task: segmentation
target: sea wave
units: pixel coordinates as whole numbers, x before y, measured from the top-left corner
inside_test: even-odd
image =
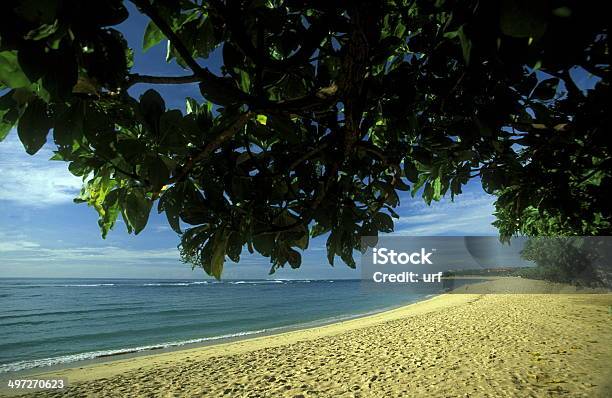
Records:
[[[186,286],[201,285],[208,284],[208,282],[206,281],[197,281],[195,282],[167,282],[151,283],[147,283],[140,285],[143,286],[149,286],[147,287],[154,286],[159,286],[163,287],[168,286]]]
[[[251,284],[255,285],[262,284],[282,284],[305,283],[310,283],[314,281],[303,279],[304,280],[290,279],[272,279],[270,280],[250,280],[232,281],[228,281],[227,283],[236,285],[247,284],[251,285]],[[315,281],[316,282],[330,282],[328,281]]]
[[[251,284],[255,285],[260,284],[281,284],[285,283],[284,281],[280,280],[263,280],[259,281],[230,281],[227,283],[236,285],[247,284]]]
[[[57,285],[53,285],[51,286],[60,287],[97,287],[110,286],[114,286],[117,284],[111,283],[101,283],[99,284],[75,284]]]
[[[248,336],[273,331],[278,328],[256,330],[240,332],[216,336],[199,338],[179,341],[125,348],[94,351],[40,359],[20,361],[4,364],[0,364],[0,374],[10,372],[21,371],[35,368],[66,364],[79,361],[107,357],[124,354],[135,353],[166,348],[179,347],[190,344],[204,343],[206,342]]]
[[[0,285],[0,287],[21,289],[40,288],[81,288],[120,287],[182,287],[215,284],[224,284],[239,285],[244,284],[248,285],[267,284],[281,284],[304,283],[318,282],[319,283],[333,283],[335,280],[319,280],[297,279],[268,279],[266,280],[224,280],[220,281],[216,280],[186,281],[159,281],[135,282],[91,283],[52,284],[28,284]],[[12,293],[2,293],[0,297],[8,296]]]

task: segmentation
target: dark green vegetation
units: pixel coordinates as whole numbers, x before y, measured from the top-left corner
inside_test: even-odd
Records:
[[[605,133],[610,124],[608,18],[604,2],[516,0],[488,1],[249,1],[131,0],[151,21],[142,38],[144,49],[169,41],[167,59],[185,67],[185,76],[143,76],[131,73],[132,56],[121,33],[112,27],[129,17],[122,1],[36,0],[3,0],[0,7],[0,139],[15,125],[26,151],[32,155],[43,146],[51,129],[57,148],[55,159],[69,162],[69,171],[87,180],[78,200],[96,208],[103,236],[121,214],[129,230],[138,234],[145,226],[154,202],[182,238],[182,257],[219,278],[226,256],[237,262],[244,247],[271,258],[272,271],[287,264],[298,268],[310,238],[326,233],[329,262],[337,256],[354,267],[353,250],[362,249],[359,237],[392,231],[399,190],[422,195],[427,204],[445,195],[456,196],[470,179],[480,177],[485,190],[498,196],[495,223],[504,239],[516,234],[611,234],[610,152]],[[133,84],[182,83],[197,82],[205,103],[186,98],[186,112],[166,108],[163,99],[153,88],[136,100],[126,92]],[[599,82],[585,91],[569,75],[573,67],[585,71]],[[203,65],[212,51],[221,51],[223,75],[215,75]],[[181,232],[179,219],[191,227]]]
[[[522,273],[517,274],[536,279],[543,279],[566,283],[571,283],[579,285],[610,285],[612,274],[612,266],[609,262],[610,258],[609,240],[586,237],[531,237],[526,243],[520,255],[525,259],[533,262],[538,266],[532,269],[527,269]]]
[[[533,279],[538,279],[584,286],[610,288],[612,284],[612,265],[610,261],[612,254],[609,236],[602,237],[586,236],[560,236],[550,237],[540,236],[528,238],[520,254],[522,259],[532,262],[536,266],[518,267],[505,267],[462,269],[445,271],[443,277],[465,276],[514,277],[518,276]]]

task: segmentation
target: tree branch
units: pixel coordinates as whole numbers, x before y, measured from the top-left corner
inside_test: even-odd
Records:
[[[200,79],[204,79],[205,70],[195,61],[190,52],[185,46],[177,35],[168,24],[158,13],[154,6],[147,0],[131,0],[143,13],[149,17],[168,39],[186,63]]]
[[[297,159],[288,167],[288,171],[290,172],[293,170],[300,164],[306,160],[310,158],[321,151],[325,149],[329,146],[329,143],[322,143],[316,147],[311,150],[307,152],[302,156]]]
[[[195,165],[209,156],[225,142],[235,135],[245,126],[252,114],[252,112],[247,112],[242,115],[230,126],[204,147],[198,154],[193,157],[189,158],[185,165],[183,166],[178,174],[170,180],[169,184],[182,181]]]
[[[147,0],[130,0],[146,15],[152,20],[167,38],[187,65],[194,73],[195,76],[202,86],[201,89],[209,87],[215,91],[224,91],[228,95],[247,102],[257,102],[241,90],[227,83],[226,80],[215,75],[206,68],[203,68],[196,62],[191,53],[170,26],[158,13],[155,7]]]
[[[181,76],[155,76],[135,74],[130,74],[128,77],[127,87],[131,87],[133,85],[141,83],[156,84],[183,84],[199,82],[200,78],[194,74],[195,75]]]

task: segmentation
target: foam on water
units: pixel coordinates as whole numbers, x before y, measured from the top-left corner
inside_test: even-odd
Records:
[[[98,358],[145,351],[167,348],[178,347],[190,344],[204,343],[205,342],[246,336],[263,333],[269,330],[263,329],[261,330],[240,332],[218,336],[193,339],[134,347],[110,350],[103,350],[55,357],[39,359],[28,361],[21,361],[5,364],[0,364],[0,373],[25,370],[42,367],[64,364],[85,360],[89,360]]]

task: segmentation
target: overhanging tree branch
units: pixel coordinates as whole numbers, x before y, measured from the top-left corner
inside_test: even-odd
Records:
[[[198,81],[206,87],[208,86],[216,91],[224,91],[228,97],[233,97],[244,100],[248,97],[245,93],[233,86],[228,84],[225,80],[215,75],[207,69],[200,66],[193,57],[191,53],[171,27],[159,14],[154,6],[147,0],[131,0],[142,12],[150,18],[167,38],[183,60],[193,72]]]
[[[196,75],[180,76],[155,76],[135,74],[130,74],[128,77],[127,87],[137,84],[141,83],[156,84],[185,84],[199,82],[200,78]]]

